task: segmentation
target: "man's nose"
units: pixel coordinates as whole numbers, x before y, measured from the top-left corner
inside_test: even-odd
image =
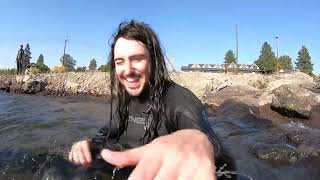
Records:
[[[131,74],[133,71],[133,69],[131,61],[126,61],[124,67],[125,74]]]

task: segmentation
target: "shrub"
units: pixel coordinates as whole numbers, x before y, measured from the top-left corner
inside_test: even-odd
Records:
[[[62,66],[53,66],[55,67],[51,68],[51,72],[58,73],[62,73],[67,72],[67,71],[66,67]]]

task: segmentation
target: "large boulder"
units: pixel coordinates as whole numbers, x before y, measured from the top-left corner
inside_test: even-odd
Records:
[[[274,94],[271,105],[271,108],[281,114],[287,117],[293,117],[307,119],[309,118],[311,113],[312,107],[318,105],[319,103],[316,99],[316,95],[310,91],[304,88],[302,88],[296,85],[284,85],[274,90],[273,90],[272,94]]]
[[[43,81],[33,80],[34,79],[30,79],[26,81],[21,87],[22,92],[25,93],[30,94],[34,94],[40,92],[44,90],[46,85],[47,85],[47,82]]]
[[[21,91],[22,93],[21,88],[23,84],[22,82],[13,81],[11,85],[10,86],[10,90],[9,91],[13,93],[21,93]]]
[[[8,92],[10,91],[10,85],[12,84],[12,80],[10,79],[2,81],[0,83],[0,90],[2,90]]]
[[[17,75],[15,78],[15,81],[19,83],[22,83],[25,77],[21,75]]]
[[[263,80],[263,93],[258,97],[259,105],[260,106],[271,104],[274,97],[273,91],[278,88],[284,85],[296,85],[305,88],[309,88],[314,87],[314,85],[313,78],[307,74],[300,72],[294,72],[296,73],[284,74],[276,74],[268,76],[266,76]]]
[[[8,92],[10,91],[10,87],[12,83],[14,80],[13,81],[14,77],[15,76],[9,75],[3,75],[5,76],[0,76],[0,90],[6,91]]]
[[[70,81],[67,81],[65,85],[65,89],[68,91],[73,92],[77,92],[80,86],[80,84],[79,83],[75,83]]]
[[[258,105],[257,96],[261,93],[257,89],[252,87],[253,86],[245,85],[238,85],[240,86],[235,86],[225,87],[221,88],[218,92],[213,93],[208,91],[205,95],[205,100],[207,104],[217,106],[221,105],[225,100],[231,99],[235,99],[240,101],[250,106],[254,106],[257,107]]]
[[[320,80],[317,80],[313,83],[315,83],[314,86],[314,88],[320,89]]]

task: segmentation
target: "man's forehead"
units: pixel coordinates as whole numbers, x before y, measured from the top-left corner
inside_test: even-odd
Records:
[[[114,50],[114,54],[115,58],[121,56],[130,56],[138,54],[147,54],[148,52],[148,51],[145,47],[145,46],[142,42],[135,40],[131,40],[123,38],[119,38],[116,43],[115,46]]]

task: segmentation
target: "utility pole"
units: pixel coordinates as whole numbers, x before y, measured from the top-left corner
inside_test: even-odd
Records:
[[[173,72],[176,72],[175,67],[174,69],[173,63],[174,57],[172,56],[170,57],[166,57],[167,63],[168,64],[171,66]]]
[[[238,64],[238,26],[236,23],[236,64]]]
[[[276,58],[277,62],[276,63],[276,70],[278,74],[279,71],[279,56],[278,58],[279,52],[279,48],[278,41],[279,37],[278,36],[274,37],[276,38],[276,47],[277,49],[276,54]]]
[[[63,59],[62,66],[66,65],[65,64],[65,54],[66,46],[68,39],[67,38],[69,37],[67,37],[64,42],[64,48],[63,55]]]

